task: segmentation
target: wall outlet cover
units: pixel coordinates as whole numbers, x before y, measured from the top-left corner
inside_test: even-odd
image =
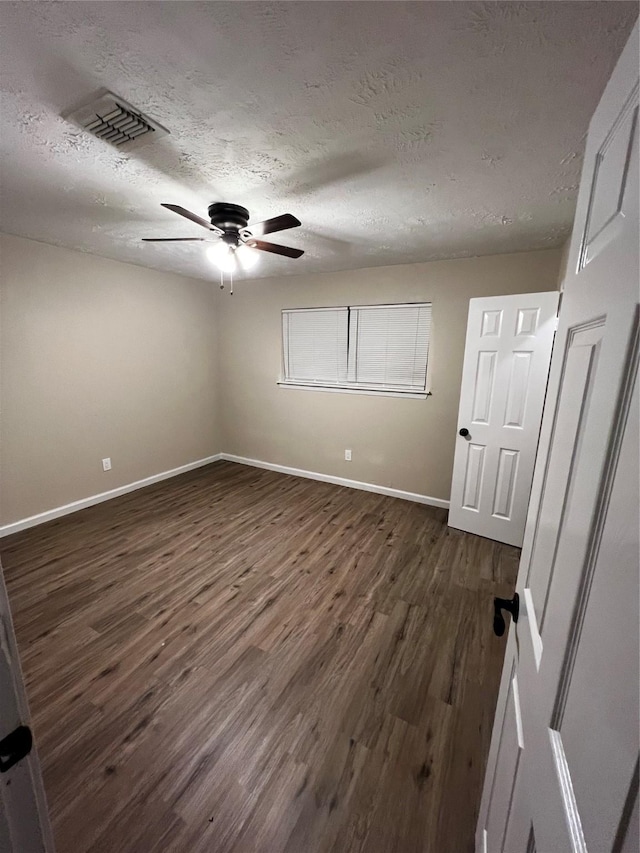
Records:
[[[345,449],[345,461],[351,461],[352,457],[352,453],[351,449]]]
[[[104,458],[103,460],[102,458],[102,463],[103,471],[107,471],[111,470],[112,467],[111,462],[111,458]]]

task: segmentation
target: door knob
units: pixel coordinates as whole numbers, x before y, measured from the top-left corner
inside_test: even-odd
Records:
[[[469,434],[469,430],[466,428],[461,428],[459,431],[459,435],[463,437],[467,437]]]
[[[502,611],[504,609],[511,613],[513,622],[517,624],[519,613],[519,594],[516,592],[511,600],[497,597],[494,598],[494,615],[493,626],[494,632],[498,637],[504,634],[506,626]]]
[[[0,773],[5,773],[19,761],[28,755],[32,747],[33,741],[31,730],[28,726],[21,725],[0,741]]]

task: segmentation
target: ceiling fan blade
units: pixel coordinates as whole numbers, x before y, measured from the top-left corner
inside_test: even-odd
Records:
[[[206,238],[189,237],[187,238],[141,238],[143,242],[168,242],[191,241],[206,241]]]
[[[252,248],[292,258],[298,258],[305,254],[303,250],[263,241],[251,239],[245,244]]]
[[[213,231],[222,235],[222,230],[214,226],[209,222],[203,218],[193,213],[178,205],[168,204],[162,203],[161,206],[174,212],[186,218],[210,231]]]
[[[258,223],[250,224],[244,231],[255,237],[259,237],[267,234],[298,227],[302,224],[296,217],[290,214],[284,214]]]

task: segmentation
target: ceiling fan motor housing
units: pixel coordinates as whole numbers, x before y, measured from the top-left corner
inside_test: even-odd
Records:
[[[245,208],[241,206],[229,203],[221,202],[212,203],[208,208],[208,214],[212,224],[217,227],[225,231],[236,231],[247,227],[249,218],[249,211]]]

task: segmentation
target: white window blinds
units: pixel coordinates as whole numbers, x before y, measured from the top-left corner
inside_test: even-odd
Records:
[[[427,304],[414,305],[393,305],[350,308],[350,337],[356,345],[350,347],[349,379],[360,387],[412,391],[425,391],[427,362],[431,321],[431,306]]]
[[[348,308],[332,308],[328,309],[294,310],[283,312],[283,346],[286,381],[304,383],[337,385],[346,381],[347,369]]]
[[[431,305],[426,303],[313,309],[285,310],[282,315],[283,323],[284,384],[312,385],[366,391],[405,393],[426,393],[427,366],[431,327]]]

